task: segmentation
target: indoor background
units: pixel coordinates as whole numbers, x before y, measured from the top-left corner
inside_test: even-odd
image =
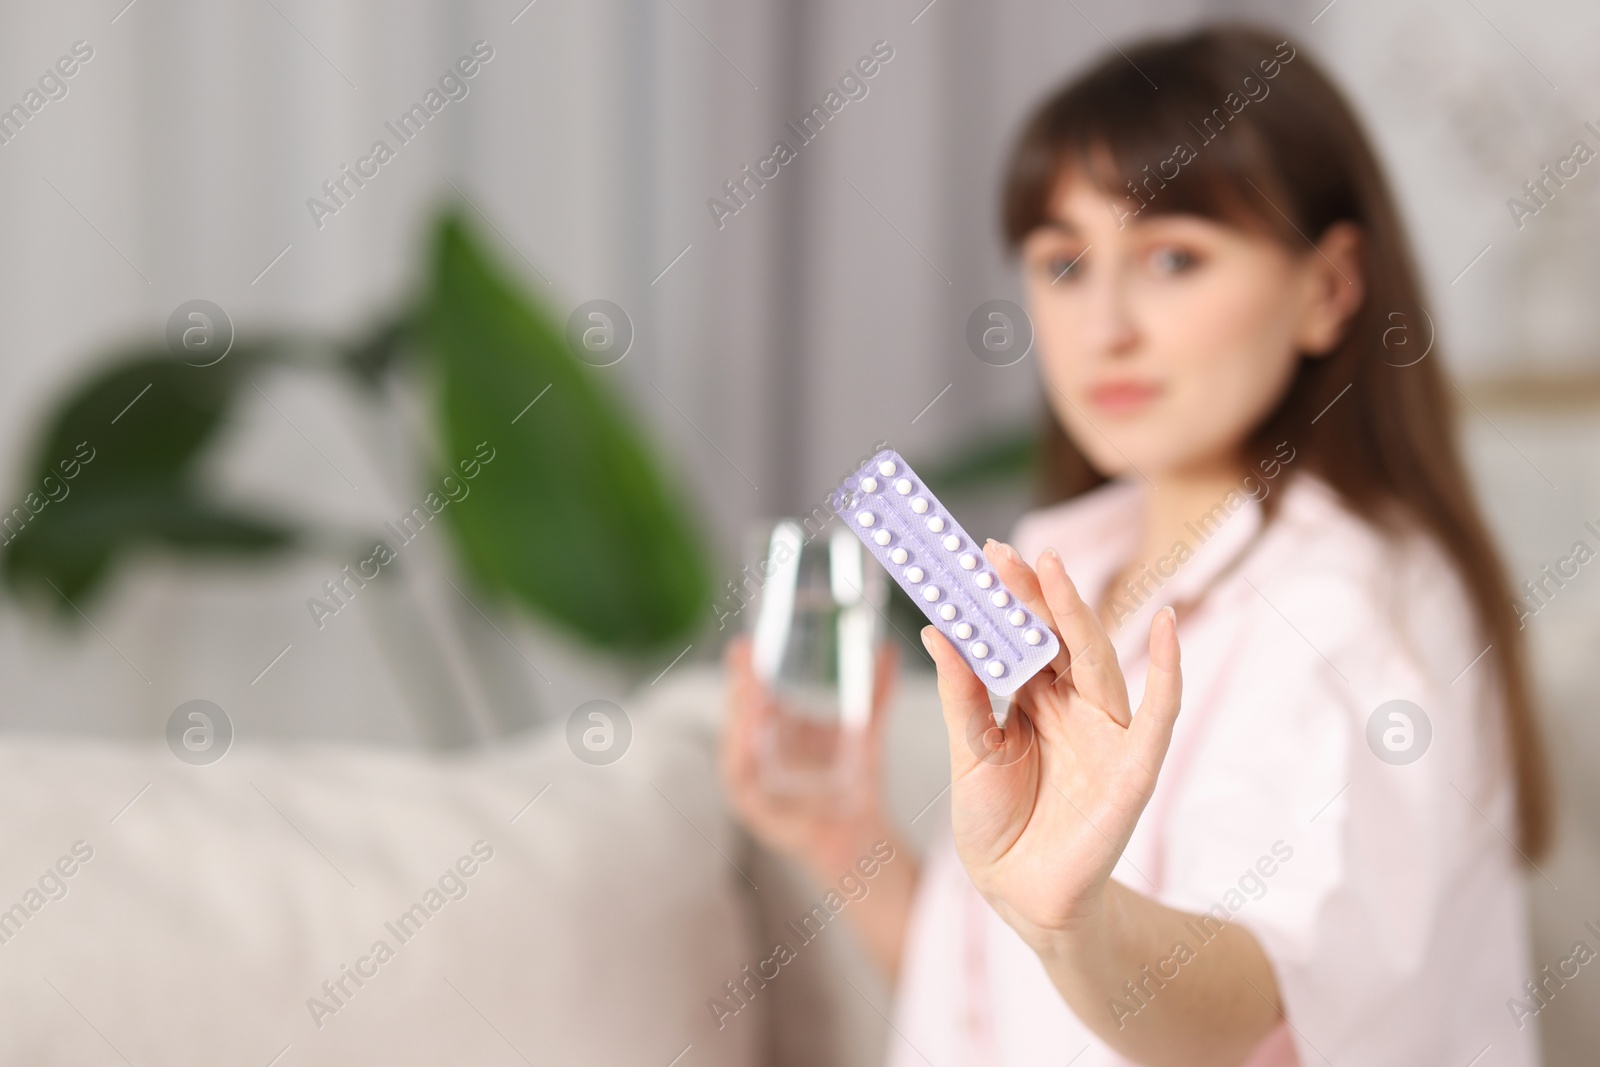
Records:
[[[452,209],[511,279],[559,327],[586,301],[612,301],[632,325],[625,357],[582,372],[623,410],[702,540],[714,596],[738,573],[742,531],[757,517],[809,513],[876,439],[931,465],[966,457],[1036,421],[1041,406],[1032,359],[1001,368],[977,360],[964,340],[968,316],[985,300],[1020,300],[1019,279],[998,238],[997,187],[1005,153],[1030,102],[1116,44],[1222,17],[1281,26],[1335,74],[1372,130],[1409,223],[1430,299],[1400,324],[1456,377],[1463,441],[1517,587],[1600,533],[1600,172],[1585,166],[1538,213],[1518,219],[1507,205],[1581,139],[1600,145],[1600,9],[1571,0],[1225,2],[692,0],[316,3],[309,0],[73,0],[0,15],[0,107],[23,101],[64,55],[79,59],[0,147],[0,485],[19,502],[34,487],[49,428],[76,390],[131,349],[162,349],[174,310],[201,299],[225,311],[239,343],[281,332],[354,343],[425,285],[440,213]],[[150,544],[132,548],[84,603],[56,604],[13,586],[0,599],[0,725],[14,744],[0,897],[9,902],[80,833],[50,828],[67,812],[93,813],[108,883],[80,888],[0,954],[0,978],[32,1019],[34,1062],[329,1062],[341,1039],[307,1025],[298,979],[230,986],[219,945],[242,967],[330,975],[351,952],[325,943],[348,920],[354,939],[426,882],[398,875],[393,895],[323,918],[306,901],[374,883],[351,872],[383,856],[340,852],[335,808],[432,789],[475,811],[461,784],[434,779],[496,738],[534,762],[507,770],[504,852],[562,858],[561,888],[508,882],[475,921],[505,937],[507,958],[431,981],[462,1061],[518,1062],[570,1027],[612,1032],[610,1048],[684,1062],[876,1062],[888,1034],[883,989],[816,980],[724,1047],[701,1006],[753,954],[692,929],[730,899],[752,927],[783,911],[747,900],[740,839],[710,793],[692,804],[654,778],[625,788],[634,813],[590,824],[624,776],[584,779],[585,801],[563,809],[558,787],[526,816],[516,807],[561,775],[537,761],[571,755],[546,741],[584,701],[609,699],[632,714],[643,764],[682,768],[649,723],[672,684],[710,678],[722,638],[713,607],[670,646],[609,648],[473,586],[442,529],[417,537],[390,584],[320,621],[307,605],[350,559],[348,540],[408,512],[448,463],[426,380],[401,374],[374,391],[341,374],[288,361],[251,375],[198,470],[210,494],[319,534],[293,549],[236,560]],[[1533,877],[1537,963],[1562,957],[1600,915],[1599,729],[1600,569],[1584,567],[1526,625],[1563,802],[1561,846]],[[140,823],[141,807],[214,803],[161,742],[175,707],[200,698],[227,711],[240,751],[206,773],[240,775],[217,817],[250,802],[274,871],[305,863],[298,905],[239,911],[249,935],[218,934],[157,883],[168,876],[197,898],[228,892],[226,876]],[[707,206],[778,140],[875,46],[882,61],[866,88],[732,215]],[[1600,977],[1585,972],[1540,1017],[1550,1064],[1584,1064],[1600,1044]],[[590,869],[634,931],[595,933],[601,963],[576,964],[588,935],[564,904],[583,898]],[[1001,537],[1028,502],[1024,481],[1000,479],[968,495],[972,530]],[[657,889],[623,855],[655,819],[678,835],[660,862],[699,872]],[[404,144],[387,130],[470,54],[476,69]],[[156,974],[171,1025],[123,1009],[107,974]],[[400,981],[357,1002],[373,1032],[405,1032],[411,1003]],[[476,840],[430,824],[441,840],[409,858],[425,875]],[[398,147],[361,186],[342,178],[381,137]],[[134,899],[163,902],[195,944],[173,944]],[[839,1048],[788,1041],[823,1017],[841,1018]],[[933,770],[903,770],[905,812],[917,812]],[[420,748],[444,754],[410,787],[404,761]],[[700,945],[715,956],[702,983],[679,967]],[[397,850],[436,809],[387,830]],[[203,1049],[159,1035],[209,1025]],[[150,774],[119,765],[125,750],[150,751]],[[542,1001],[517,995],[521,973],[538,971]],[[555,390],[518,416],[534,421],[563,399]],[[710,730],[712,705],[672,712]],[[315,773],[274,763],[305,751]],[[143,872],[150,848],[180,858]],[[184,1023],[186,995],[212,1006]],[[829,967],[860,967],[843,944]]]

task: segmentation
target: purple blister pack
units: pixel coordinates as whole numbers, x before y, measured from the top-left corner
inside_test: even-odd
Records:
[[[996,696],[1008,696],[1057,656],[1060,644],[1051,630],[1003,585],[980,548],[896,451],[881,450],[843,481],[830,500],[834,510],[964,658],[965,662]]]

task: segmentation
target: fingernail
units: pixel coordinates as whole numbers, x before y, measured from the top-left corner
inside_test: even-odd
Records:
[[[1017,550],[1012,546],[1007,543],[1004,547],[1007,558],[1012,562],[1019,565],[1023,562],[1021,557]]]
[[[931,638],[930,632],[934,628],[930,625],[922,628],[920,635],[925,648],[930,654],[932,653]]]
[[[1060,566],[1061,564],[1060,558],[1056,550],[1052,547],[1045,550],[1041,555],[1041,563],[1048,561]]]
[[[1176,615],[1174,607],[1169,604],[1162,609],[1162,610],[1172,622],[1175,627],[1176,624]]]

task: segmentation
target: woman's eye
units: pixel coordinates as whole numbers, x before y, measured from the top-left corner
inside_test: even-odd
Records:
[[[1157,250],[1151,257],[1151,263],[1158,274],[1178,274],[1191,269],[1199,263],[1198,258],[1185,249],[1169,246]]]
[[[1068,281],[1082,274],[1084,267],[1084,258],[1081,252],[1070,254],[1054,254],[1043,259],[1040,268],[1047,281],[1053,284],[1058,281]]]

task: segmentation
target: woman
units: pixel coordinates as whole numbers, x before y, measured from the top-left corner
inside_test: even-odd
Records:
[[[1398,216],[1361,127],[1332,83],[1291,43],[1247,29],[1213,29],[1116,54],[1041,105],[1021,134],[1005,183],[1004,232],[1021,259],[1046,397],[1048,506],[1023,518],[1011,546],[991,541],[985,552],[1005,583],[1059,633],[1062,655],[1018,692],[1002,732],[992,730],[987,691],[936,629],[925,629],[950,738],[952,834],[924,864],[892,864],[852,915],[872,954],[899,985],[891,1064],[1534,1064],[1538,1051],[1531,1023],[1522,877],[1549,837],[1544,774],[1512,602],[1454,445],[1450,401]],[[734,697],[724,768],[736,806],[756,836],[830,882],[876,839],[897,840],[876,802],[849,817],[763,793],[752,766],[748,739],[765,706],[743,643],[728,652]]]

